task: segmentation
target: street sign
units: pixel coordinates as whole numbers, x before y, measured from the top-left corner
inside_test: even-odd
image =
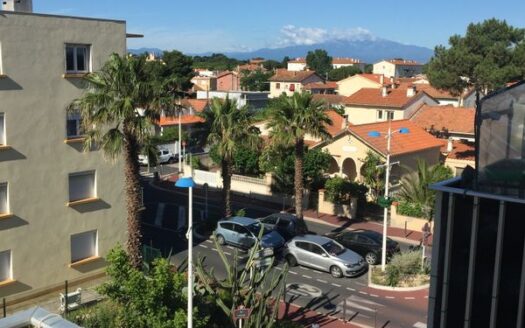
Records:
[[[235,320],[242,319],[248,319],[251,313],[251,309],[249,308],[245,308],[244,306],[240,306],[238,309],[235,309],[233,315]]]
[[[274,252],[272,248],[265,248],[255,254],[254,258],[257,259],[262,258],[269,257],[274,255]]]
[[[272,265],[273,261],[273,258],[271,257],[267,258],[266,258],[255,260],[254,262],[254,266],[258,268],[262,267],[266,267]]]

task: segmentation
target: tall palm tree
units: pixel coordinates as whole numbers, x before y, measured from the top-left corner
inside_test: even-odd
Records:
[[[377,200],[380,194],[384,189],[385,183],[384,179],[385,175],[385,167],[379,167],[383,162],[381,158],[376,154],[371,151],[368,151],[365,158],[361,160],[363,164],[362,164],[360,172],[364,182],[366,186],[368,186],[370,190],[370,194],[374,200]]]
[[[305,148],[305,144],[304,139],[307,134],[317,138],[319,137],[325,139],[330,138],[330,134],[326,131],[326,126],[333,124],[326,112],[329,109],[321,102],[314,100],[312,95],[308,93],[295,93],[289,97],[284,94],[277,98],[271,103],[267,113],[268,117],[267,128],[271,131],[270,134],[272,141],[278,144],[294,147],[295,161],[294,187],[295,195],[295,207],[296,215],[302,224],[302,230],[306,229],[303,219],[302,205],[303,197],[303,167]]]
[[[429,185],[448,179],[452,177],[452,173],[451,169],[440,164],[429,166],[425,160],[418,159],[417,164],[417,171],[403,178],[401,182],[401,189],[399,195],[400,199],[404,201],[415,205],[419,205],[423,210],[425,217],[430,221],[433,216],[433,211],[436,194],[435,190],[430,190]]]
[[[145,58],[134,58],[112,54],[109,59],[99,72],[91,73],[85,77],[87,84],[87,91],[81,98],[77,99],[69,106],[69,110],[80,112],[83,127],[86,132],[85,149],[90,149],[95,146],[100,147],[106,157],[113,159],[122,154],[124,158],[125,189],[127,204],[127,224],[128,228],[127,249],[134,267],[142,268],[141,243],[141,235],[139,218],[141,209],[141,193],[138,158],[141,144],[148,137],[151,132],[152,123],[159,118],[161,106],[171,106],[172,101],[170,96],[164,93],[159,83],[154,81],[144,70]]]
[[[208,133],[207,144],[216,149],[217,154],[221,160],[221,174],[223,182],[223,199],[226,217],[232,217],[231,198],[231,181],[233,166],[233,158],[235,150],[241,144],[251,147],[255,147],[259,138],[258,139],[259,130],[252,126],[254,115],[249,110],[247,106],[238,108],[236,100],[233,100],[228,97],[225,99],[213,98],[209,107],[199,114],[205,121],[205,126]]]

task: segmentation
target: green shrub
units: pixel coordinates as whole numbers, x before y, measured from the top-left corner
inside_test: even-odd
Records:
[[[425,216],[425,212],[422,207],[421,204],[412,203],[404,201],[400,201],[398,204],[397,209],[397,213],[401,215],[419,218],[424,218]]]
[[[325,184],[325,190],[326,196],[328,200],[334,203],[340,203],[349,202],[351,198],[357,198],[361,200],[365,198],[368,188],[364,185],[358,183],[352,182],[340,177],[333,177],[335,178],[328,179]]]
[[[407,276],[414,275],[422,272],[426,269],[421,267],[421,251],[409,251],[405,252],[399,253],[393,256],[386,270],[387,274],[387,281],[388,285],[392,286],[396,286],[400,280],[405,278]]]
[[[117,318],[120,311],[119,307],[109,301],[105,301],[97,304],[93,306],[85,307],[75,311],[68,313],[66,318],[71,321],[86,328],[110,328],[117,327]]]

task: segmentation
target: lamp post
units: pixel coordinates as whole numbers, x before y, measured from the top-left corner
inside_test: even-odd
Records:
[[[387,138],[387,142],[386,167],[386,176],[384,197],[385,201],[389,199],[389,191],[390,173],[391,165],[396,163],[390,163],[391,140],[393,134],[397,132],[401,134],[405,134],[409,133],[409,128],[402,128],[392,131],[391,126],[391,122],[389,119],[389,127],[385,137]],[[383,271],[385,271],[386,261],[386,256],[387,248],[386,250],[387,240],[387,226],[388,212],[388,208],[387,204],[384,204],[384,209],[383,232],[382,246],[381,269]],[[374,137],[380,137],[383,133],[376,131],[370,131],[367,136]]]
[[[181,148],[182,135],[181,130],[181,108],[179,108],[178,117],[178,167],[179,175],[182,171],[182,167]]]
[[[187,240],[188,238],[188,284],[187,291],[188,295],[187,314],[187,328],[193,328],[193,258],[192,254],[193,244],[193,201],[193,188],[195,184],[192,177],[182,177],[176,181],[175,185],[176,187],[187,188],[189,189],[188,204],[189,209],[188,212],[188,229],[186,235]]]

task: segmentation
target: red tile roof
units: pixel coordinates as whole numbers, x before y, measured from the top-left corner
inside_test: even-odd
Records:
[[[182,101],[182,105],[186,107],[190,107],[194,110],[198,112],[202,112],[206,107],[208,104],[208,100],[204,99],[183,99]]]
[[[442,149],[441,147],[441,152],[446,153],[446,157],[452,159],[475,161],[475,147],[474,143],[469,142],[457,141],[453,141],[453,150],[450,152],[447,151],[448,144],[448,140],[442,140],[443,144]]]
[[[265,71],[264,67],[260,64],[253,63],[249,63],[247,64],[240,65],[237,67],[237,71],[242,72],[240,71],[246,70],[250,71],[263,70]]]
[[[181,118],[181,125],[193,124],[200,123],[204,122],[204,119],[195,115],[182,115]],[[161,117],[159,123],[160,126],[164,126],[177,125],[179,124],[179,120],[177,116],[173,117],[171,116],[167,116],[165,117]]]
[[[332,64],[357,64],[362,62],[358,59],[345,57],[334,57],[332,60]]]
[[[284,69],[280,69],[276,71],[276,73],[268,80],[270,81],[281,82],[301,82],[310,77],[317,74],[316,73],[315,71],[289,71]]]
[[[333,94],[313,94],[313,99],[317,100],[322,101],[329,105],[335,105],[344,104],[346,97],[344,96]]]
[[[432,106],[423,104],[410,119],[411,121],[427,131],[433,129],[437,131],[441,131],[446,129],[450,132],[469,134],[474,134],[474,127],[475,109],[471,107],[455,107],[451,105],[443,106]]]
[[[443,141],[436,138],[415,124],[407,120],[390,121],[392,131],[398,130],[402,128],[408,128],[410,132],[406,134],[396,133],[392,135],[391,142],[391,155],[397,155],[415,152],[433,148],[440,148]],[[358,125],[352,125],[348,127],[349,132],[383,155],[387,155],[387,140],[386,136],[389,126],[389,121]],[[372,131],[377,131],[381,133],[381,137],[372,137],[367,134]]]
[[[344,130],[343,125],[345,121],[344,117],[339,114],[335,111],[334,110],[330,110],[326,112],[328,116],[332,121],[332,124],[325,127],[328,132],[332,137],[334,136],[343,130]]]
[[[422,92],[418,91],[416,95],[409,97],[407,95],[407,90],[403,88],[399,88],[393,89],[389,88],[386,96],[382,96],[382,88],[363,88],[346,98],[345,103],[346,105],[367,106],[371,106],[393,108],[403,108]]]
[[[304,89],[308,90],[317,89],[335,89],[337,88],[337,84],[336,82],[328,81],[326,82],[313,82],[309,83],[304,86]]]
[[[383,77],[383,84],[386,84],[391,82],[391,80],[383,75],[384,74],[375,74],[367,73],[363,73],[361,74],[357,74],[360,76],[368,79],[374,82],[381,84],[381,77]]]
[[[299,63],[306,64],[306,58],[302,57],[298,57],[298,58],[288,61],[288,63]]]
[[[416,90],[424,91],[433,98],[442,99],[458,100],[458,96],[454,96],[449,92],[444,90],[440,90],[434,87],[429,84],[419,83],[421,84],[415,84],[408,82],[409,83],[404,82],[406,83],[400,83],[399,86],[400,89],[405,89],[409,87],[414,86],[416,87]]]

